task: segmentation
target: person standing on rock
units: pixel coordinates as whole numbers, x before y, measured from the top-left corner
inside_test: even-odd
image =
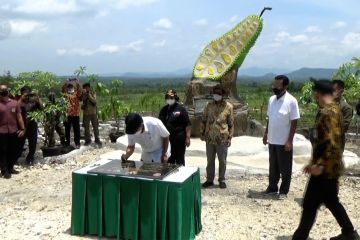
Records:
[[[217,154],[219,162],[219,177],[218,179],[220,188],[226,188],[225,178],[227,154],[229,148],[231,144],[231,140],[233,135],[234,125],[233,107],[231,103],[226,102],[224,98],[226,94],[225,88],[217,84],[212,91],[214,101],[209,102],[206,106],[203,112],[201,125],[200,126],[200,130],[201,140],[206,142],[207,168],[206,166],[207,180],[202,185],[203,189],[214,185],[215,171],[215,158]]]
[[[69,146],[70,144],[70,134],[71,126],[73,127],[74,135],[74,140],[76,148],[79,149],[80,147],[80,102],[82,94],[80,83],[80,79],[73,78],[67,80],[64,84],[62,88],[63,97],[64,97],[68,104],[67,111],[67,118],[64,123],[65,129],[65,144]],[[76,83],[76,88],[73,84],[74,80]]]
[[[338,104],[334,101],[332,84],[330,80],[321,80],[316,82],[313,88],[314,92],[314,96],[319,108],[315,121],[313,151],[311,160],[309,165],[304,168],[304,172],[310,175],[303,201],[303,210],[299,226],[293,236],[293,240],[302,240],[307,239],[316,217],[317,210],[322,203],[327,207],[336,219],[341,228],[342,233],[338,236],[331,238],[333,240],[339,240],[343,239],[350,240],[360,240],[359,236],[355,230],[343,206],[339,201],[338,195],[339,187],[339,179],[344,169],[344,164],[342,160],[342,154],[343,152],[341,139],[342,131],[342,114]]]
[[[99,137],[99,125],[98,121],[97,112],[96,94],[91,88],[90,83],[84,83],[83,86],[82,100],[83,102],[82,109],[83,107],[83,121],[85,132],[85,145],[89,145],[91,143],[90,128],[90,121],[93,128],[95,143],[101,148],[102,144]]]
[[[9,98],[9,91],[6,85],[0,83],[0,163],[1,175],[5,178],[11,178],[11,174],[15,174],[20,173],[14,169],[14,165],[16,160],[18,148],[18,138],[25,136],[25,127],[21,113],[20,104],[19,106],[18,102]]]
[[[185,165],[185,153],[186,147],[190,147],[191,125],[188,114],[186,110],[183,106],[178,103],[179,99],[175,90],[171,89],[165,93],[165,98],[167,105],[161,109],[159,114],[159,118],[163,123],[166,127],[170,134],[171,154],[167,162],[174,164]]]
[[[343,118],[343,122],[342,145],[344,150],[345,148],[346,137],[345,135],[349,128],[351,121],[353,117],[353,110],[352,108],[346,101],[343,97],[344,87],[345,89],[345,83],[341,80],[337,79],[332,81],[333,87],[334,92],[333,92],[335,103],[336,101],[339,105]]]
[[[159,119],[152,117],[142,117],[136,113],[129,113],[125,119],[125,131],[128,136],[128,145],[125,154],[121,155],[122,160],[127,160],[133,153],[135,149],[135,144],[138,143],[142,149],[141,160],[145,162],[149,162],[166,163],[170,154],[169,137],[170,134],[164,125]]]
[[[300,117],[298,104],[297,101],[287,90],[289,83],[288,77],[284,75],[278,75],[273,79],[272,87],[274,94],[269,100],[267,113],[268,119],[263,139],[263,144],[265,145],[269,144],[269,184],[264,193],[270,195],[278,195],[279,200],[282,200],[286,198],[290,188],[292,171],[293,151],[293,140],[297,125],[297,121]],[[278,185],[281,176],[282,181],[279,190]]]

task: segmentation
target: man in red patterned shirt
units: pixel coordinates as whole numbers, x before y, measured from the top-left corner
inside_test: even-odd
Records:
[[[74,140],[76,148],[80,148],[80,103],[82,92],[80,84],[80,79],[67,79],[62,88],[63,95],[68,104],[67,111],[67,119],[64,123],[65,129],[65,144],[70,146],[70,134],[71,126],[73,127],[74,135]],[[75,81],[75,87],[73,82]]]

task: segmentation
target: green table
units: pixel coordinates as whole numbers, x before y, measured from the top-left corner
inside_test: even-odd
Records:
[[[181,167],[178,172],[170,175],[162,180],[153,180],[129,177],[121,177],[87,174],[87,171],[101,164],[106,164],[109,160],[102,159],[94,164],[78,170],[72,173],[72,200],[71,235],[96,235],[100,237],[117,237],[117,239],[148,240],[168,239],[172,240],[183,239],[193,239],[202,230],[201,219],[201,190],[199,169],[191,167]]]

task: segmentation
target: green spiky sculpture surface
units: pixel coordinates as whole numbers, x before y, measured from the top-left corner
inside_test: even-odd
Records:
[[[193,71],[193,77],[196,79],[203,78],[218,81],[235,65],[240,67],[246,56],[260,34],[263,26],[263,21],[261,17],[262,16],[252,15],[247,17],[233,28],[222,36],[210,42],[203,50],[196,61]]]

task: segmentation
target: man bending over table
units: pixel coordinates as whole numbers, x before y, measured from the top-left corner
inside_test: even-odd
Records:
[[[122,159],[127,160],[133,153],[135,148],[135,144],[138,143],[142,149],[141,160],[145,162],[160,162],[162,163],[167,162],[169,155],[170,157],[169,135],[170,135],[166,128],[160,120],[156,118],[152,117],[142,117],[136,113],[131,113],[126,117],[125,122],[126,126],[125,131],[128,136],[128,145],[126,151],[126,153],[122,155]]]

